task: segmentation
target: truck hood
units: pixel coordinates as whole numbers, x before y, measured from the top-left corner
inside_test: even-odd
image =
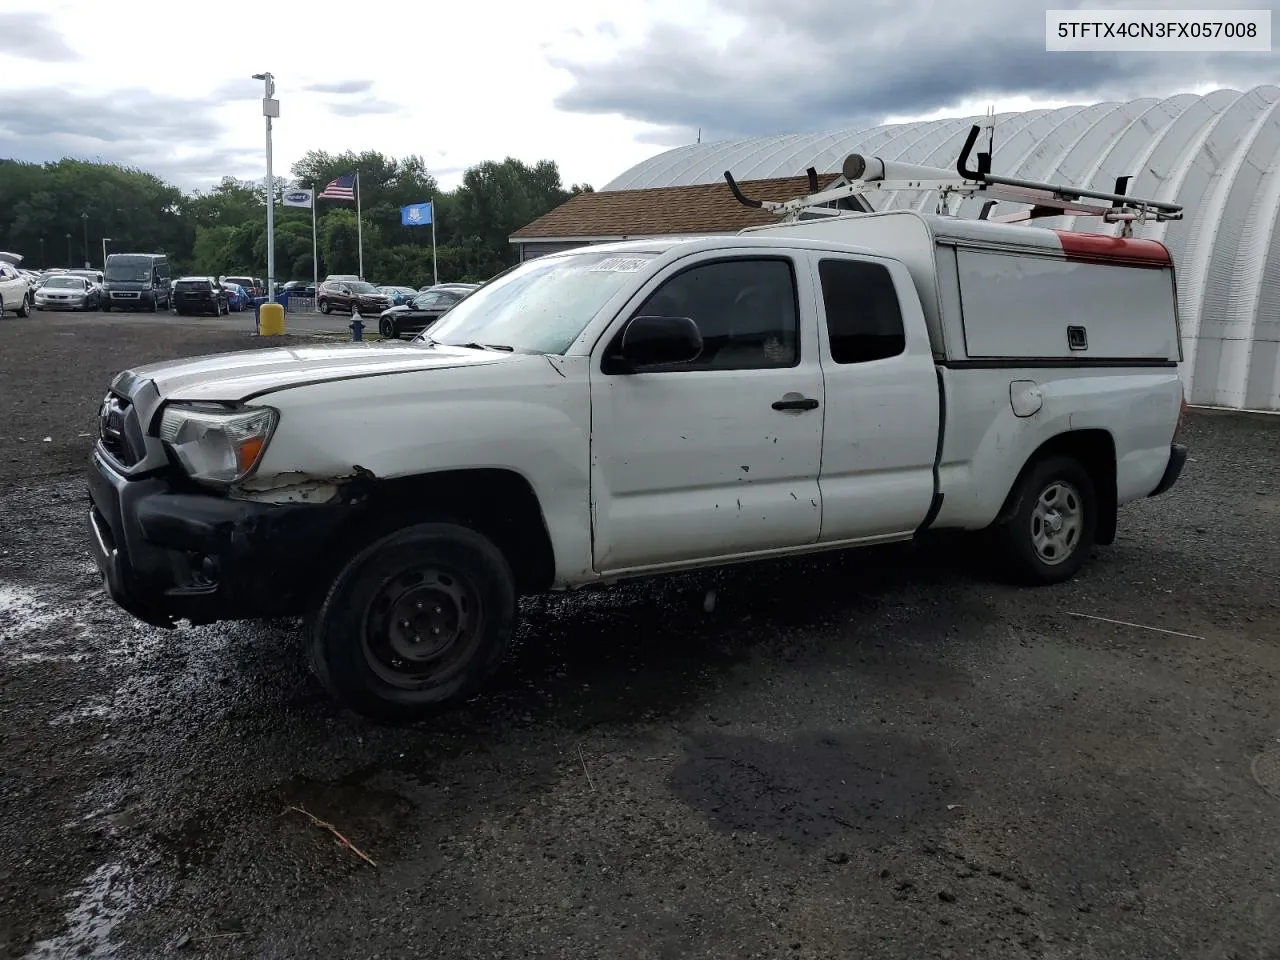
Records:
[[[132,397],[144,384],[152,383],[161,398],[175,400],[237,401],[295,386],[361,377],[507,362],[522,355],[409,342],[386,343],[355,343],[242,351],[139,366],[118,375],[111,387],[118,393]]]

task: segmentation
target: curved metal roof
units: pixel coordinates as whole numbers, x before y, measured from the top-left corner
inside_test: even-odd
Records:
[[[1130,193],[1182,203],[1183,221],[1140,227],[1134,234],[1160,240],[1168,246],[1179,269],[1179,299],[1185,360],[1183,371],[1191,402],[1235,408],[1280,410],[1280,110],[1280,86],[1263,86],[1242,92],[1229,90],[996,115],[993,170],[1007,176],[1067,183],[1110,192],[1118,176],[1131,175]],[[821,173],[839,171],[844,157],[855,152],[891,160],[949,168],[954,164],[970,126],[982,117],[965,117],[823,133],[779,136],[677,147],[637,164],[601,189],[612,190],[675,186],[720,181],[727,169],[740,181],[802,175],[812,165]],[[931,211],[937,199],[933,195],[891,194],[876,198],[877,209],[908,206]],[[1036,221],[1043,226],[1112,233],[1119,228],[1087,218],[1062,217]],[[966,200],[958,213],[974,217],[981,201]]]

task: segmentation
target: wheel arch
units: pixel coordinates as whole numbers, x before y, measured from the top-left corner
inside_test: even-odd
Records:
[[[541,503],[529,480],[516,471],[503,468],[470,468],[434,472],[374,481],[367,490],[358,510],[337,530],[326,547],[317,580],[322,590],[352,556],[372,542],[411,524],[432,521],[455,522],[491,539],[510,564],[519,593],[538,593],[550,587],[555,579],[555,555]]]
[[[1011,485],[994,524],[998,525],[1007,522],[1019,509],[1023,478],[1041,461],[1052,456],[1065,456],[1076,460],[1086,469],[1094,485],[1098,513],[1095,531],[1095,542],[1100,545],[1108,545],[1114,542],[1117,526],[1117,469],[1115,441],[1110,432],[1101,428],[1090,428],[1059,433],[1043,442],[1027,459]]]

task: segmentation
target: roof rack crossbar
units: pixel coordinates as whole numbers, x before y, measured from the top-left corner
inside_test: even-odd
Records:
[[[729,171],[723,174],[735,198],[742,204],[794,219],[805,209],[875,192],[939,192],[939,211],[949,210],[948,201],[954,197],[980,197],[986,200],[979,218],[1002,222],[1018,222],[1052,215],[1099,216],[1106,221],[1123,223],[1127,231],[1134,222],[1181,220],[1181,204],[1127,195],[1131,176],[1117,178],[1114,193],[1079,188],[1070,185],[1000,176],[990,173],[991,154],[979,152],[977,169],[969,167],[969,160],[982,127],[972,126],[956,165],[957,176],[947,176],[947,170],[901,164],[851,154],[843,166],[848,183],[818,191],[815,169],[807,170],[811,194],[788,201],[761,201],[745,196]],[[991,219],[990,200],[1029,204],[1033,210]]]

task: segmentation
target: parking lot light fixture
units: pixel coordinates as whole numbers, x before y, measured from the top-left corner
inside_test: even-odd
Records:
[[[262,101],[263,115],[265,119],[266,145],[266,161],[267,253],[267,300],[273,302],[275,295],[274,213],[275,192],[272,168],[272,120],[279,117],[279,101],[274,98],[275,89],[274,78],[271,73],[266,72],[253,75],[253,79],[262,80],[264,84],[264,96]]]

